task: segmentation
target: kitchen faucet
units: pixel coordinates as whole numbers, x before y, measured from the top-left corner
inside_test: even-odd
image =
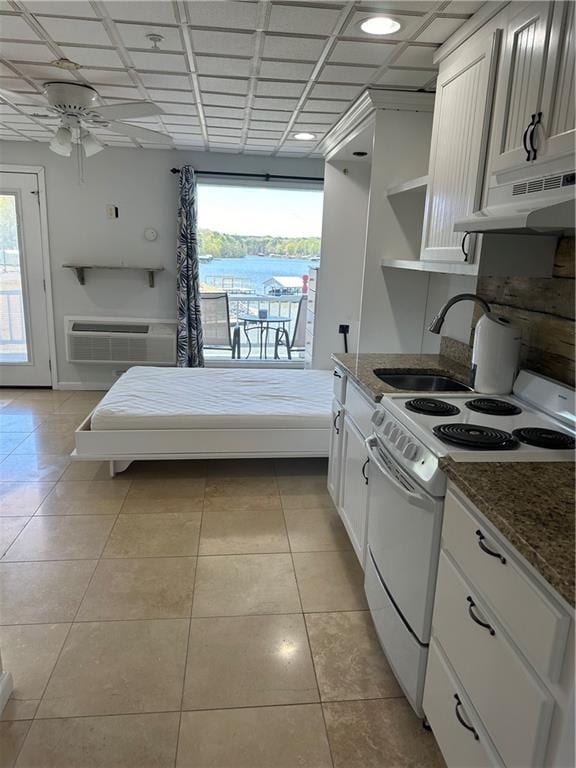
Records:
[[[455,304],[464,300],[469,300],[478,303],[487,315],[490,313],[490,306],[485,300],[475,294],[469,293],[464,293],[455,296],[449,299],[435,316],[428,329],[432,333],[439,334],[444,322],[448,310]]]

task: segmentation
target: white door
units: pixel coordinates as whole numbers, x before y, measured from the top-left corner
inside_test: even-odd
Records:
[[[0,386],[51,386],[51,377],[46,293],[42,246],[38,177],[36,173],[22,173],[0,172]]]
[[[364,440],[361,434],[345,413],[344,415],[342,433],[342,447],[339,513],[361,565],[364,566],[368,501],[368,477],[367,473],[368,465],[368,458]]]
[[[491,167],[492,172],[499,173],[516,168],[529,167],[532,163],[533,152],[529,151],[533,130],[532,126],[541,110],[541,98],[546,62],[546,53],[549,37],[553,2],[530,2],[526,4],[519,4],[519,12],[512,17],[507,28],[505,44],[497,85],[493,127],[494,149]],[[514,3],[509,7],[514,11]]]
[[[462,232],[454,232],[454,220],[469,216],[480,208],[487,152],[487,141],[495,73],[495,65],[500,36],[489,36],[470,46],[464,46],[444,63],[438,79],[434,115],[428,183],[422,239],[421,258],[425,260],[474,261],[475,235],[464,237]]]

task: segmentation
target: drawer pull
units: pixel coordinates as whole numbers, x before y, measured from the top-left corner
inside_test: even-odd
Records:
[[[369,480],[367,474],[366,475],[366,470],[371,459],[367,458],[362,467],[362,475],[364,479],[366,485],[368,485]]]
[[[456,717],[458,721],[466,730],[470,731],[473,735],[475,740],[479,740],[478,734],[474,727],[467,723],[460,712],[460,708],[462,708],[462,703],[460,699],[458,694],[453,694],[456,701],[455,712]]]
[[[333,423],[333,425],[336,435],[340,435],[340,431],[338,423],[341,413],[340,409],[335,415]]]
[[[502,564],[506,564],[506,558],[499,553],[489,548],[485,543],[485,536],[480,530],[476,530],[476,535],[478,538],[478,544],[481,550],[488,555],[495,558],[499,559]]]
[[[342,376],[338,371],[334,370],[333,375],[335,377],[341,379],[342,377]]]
[[[469,615],[472,620],[477,624],[483,628],[489,630],[490,635],[493,636],[495,635],[495,631],[489,623],[485,622],[478,618],[474,612],[474,608],[477,607],[472,598],[473,597],[467,596],[467,602],[469,603],[468,610]]]

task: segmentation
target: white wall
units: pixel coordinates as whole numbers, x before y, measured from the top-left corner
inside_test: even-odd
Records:
[[[59,383],[109,384],[117,364],[109,366],[72,364],[65,361],[64,315],[107,316],[170,319],[175,318],[175,240],[178,179],[169,172],[171,167],[190,164],[199,170],[283,174],[322,177],[323,161],[161,150],[111,148],[86,161],[86,182],[78,184],[75,162],[52,153],[46,144],[3,142],[0,146],[0,162],[4,164],[43,166],[46,172],[48,220],[57,353],[57,370]],[[146,274],[131,272],[89,272],[84,286],[79,285],[74,272],[62,268],[63,263],[78,261],[88,262],[160,265],[166,270],[157,276],[155,288],[149,289]],[[105,208],[108,203],[119,207],[119,220],[107,220]],[[151,227],[157,230],[158,238],[153,244],[144,239],[143,231]]]

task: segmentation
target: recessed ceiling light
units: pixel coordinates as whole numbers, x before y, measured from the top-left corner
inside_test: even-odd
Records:
[[[401,24],[395,19],[385,16],[378,16],[366,19],[360,23],[360,27],[362,31],[368,34],[376,36],[393,34],[401,28]]]
[[[316,134],[305,132],[302,132],[294,134],[294,138],[297,140],[304,141],[310,141],[316,138]]]

